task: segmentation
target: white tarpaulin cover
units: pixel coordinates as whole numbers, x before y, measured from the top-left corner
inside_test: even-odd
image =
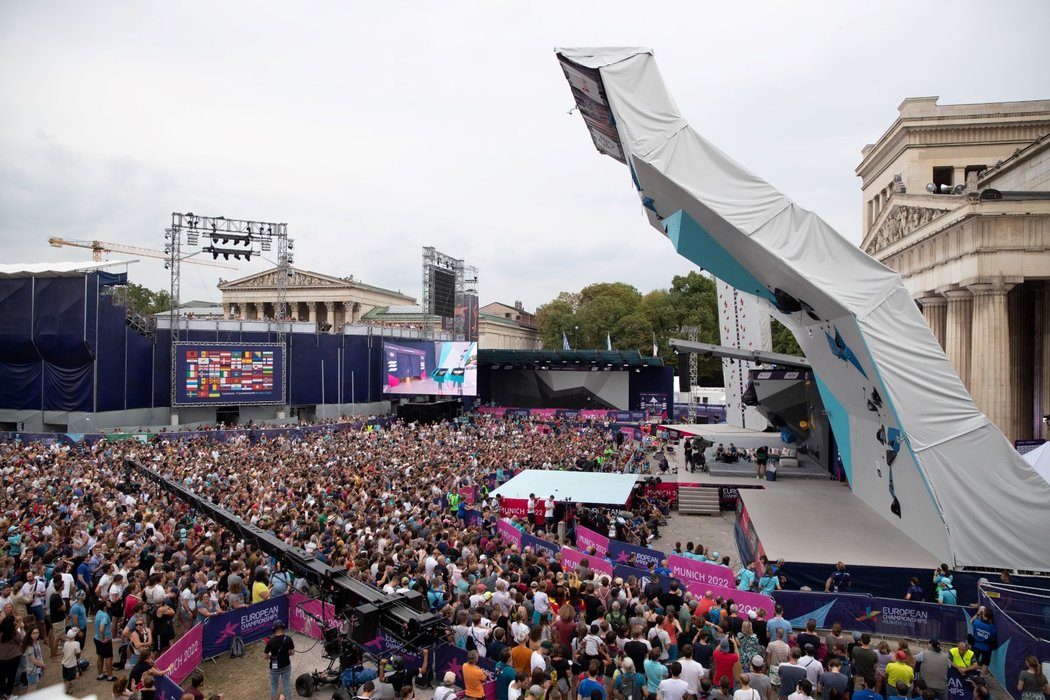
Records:
[[[650,49],[556,49],[564,69],[580,76],[569,85],[600,151],[621,152],[652,225],[669,237],[677,252],[741,291],[769,301],[773,315],[793,331],[811,365],[854,493],[927,550],[953,565],[1050,570],[1050,486],[1016,453],[1000,431],[976,407],[897,275],[845,240],[826,223],[729,158],[688,126],[666,89]]]
[[[1050,482],[1050,442],[1046,442],[1021,456],[1028,462],[1045,481]]]
[[[533,493],[538,498],[545,499],[553,495],[557,501],[571,500],[578,503],[600,504],[621,506],[627,503],[637,478],[635,475],[623,474],[537,470],[524,470],[492,492],[505,498],[515,498],[526,499]]]

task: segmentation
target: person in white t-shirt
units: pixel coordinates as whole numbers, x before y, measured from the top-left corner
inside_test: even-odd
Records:
[[[682,658],[678,660],[682,668],[681,677],[687,684],[689,693],[693,695],[697,695],[700,688],[700,682],[707,674],[707,669],[701,664],[693,659],[693,647],[689,644],[685,644],[681,650]]]
[[[758,691],[750,687],[750,675],[747,673],[741,673],[738,677],[738,687],[733,696],[733,700],[764,700]]]
[[[670,677],[659,682],[657,693],[657,700],[683,700],[684,696],[688,690],[688,683],[680,678],[682,667],[680,663],[676,661],[670,664],[669,669]]]
[[[555,527],[554,516],[556,503],[553,494],[544,502],[545,529],[548,531],[553,531]]]

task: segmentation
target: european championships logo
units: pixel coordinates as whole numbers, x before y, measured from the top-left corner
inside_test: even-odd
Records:
[[[875,619],[881,614],[881,610],[875,610],[873,611],[871,607],[867,607],[865,613],[864,613],[856,618],[855,617],[856,621],[862,622]]]

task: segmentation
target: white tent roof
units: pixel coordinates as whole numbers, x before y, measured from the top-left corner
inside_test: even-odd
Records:
[[[977,408],[897,274],[866,255],[819,218],[731,159],[690,127],[666,89],[650,49],[556,49],[580,112],[599,151],[627,164],[651,225],[669,238],[677,252],[741,291],[771,301],[774,316],[792,330],[811,365],[853,492],[887,520],[933,554],[953,564],[1050,571],[1050,537],[1017,537],[1017,533],[1050,532],[1050,486],[1014,451],[1001,432]]]
[[[1022,455],[1023,459],[1030,464],[1043,479],[1050,483],[1050,442],[1046,442],[1032,450]]]
[[[546,498],[553,495],[557,501],[571,500],[578,503],[586,503],[612,505],[622,505],[627,502],[637,479],[636,475],[536,470],[524,470],[491,493],[506,498],[527,499],[530,494],[535,494],[537,498]]]

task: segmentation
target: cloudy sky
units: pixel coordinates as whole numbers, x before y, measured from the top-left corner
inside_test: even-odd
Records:
[[[554,57],[554,46],[637,45],[654,47],[666,83],[693,128],[858,243],[861,214],[859,179],[853,175],[863,145],[875,141],[895,120],[899,103],[908,96],[940,95],[941,104],[1050,98],[1050,3],[1044,2],[618,2],[209,2],[8,2],[0,3],[0,235],[6,263],[90,259],[88,250],[49,248],[47,236],[111,241],[160,249],[172,211],[286,222],[296,242],[296,266],[420,295],[421,247],[429,245],[480,267],[482,302],[522,300],[529,308],[595,281],[624,281],[646,292],[691,269],[646,222],[624,166],[595,152]],[[219,299],[216,282],[265,269],[255,261],[236,271],[184,265],[182,298]],[[131,267],[132,279],[157,289],[169,284],[161,262],[145,259]]]

